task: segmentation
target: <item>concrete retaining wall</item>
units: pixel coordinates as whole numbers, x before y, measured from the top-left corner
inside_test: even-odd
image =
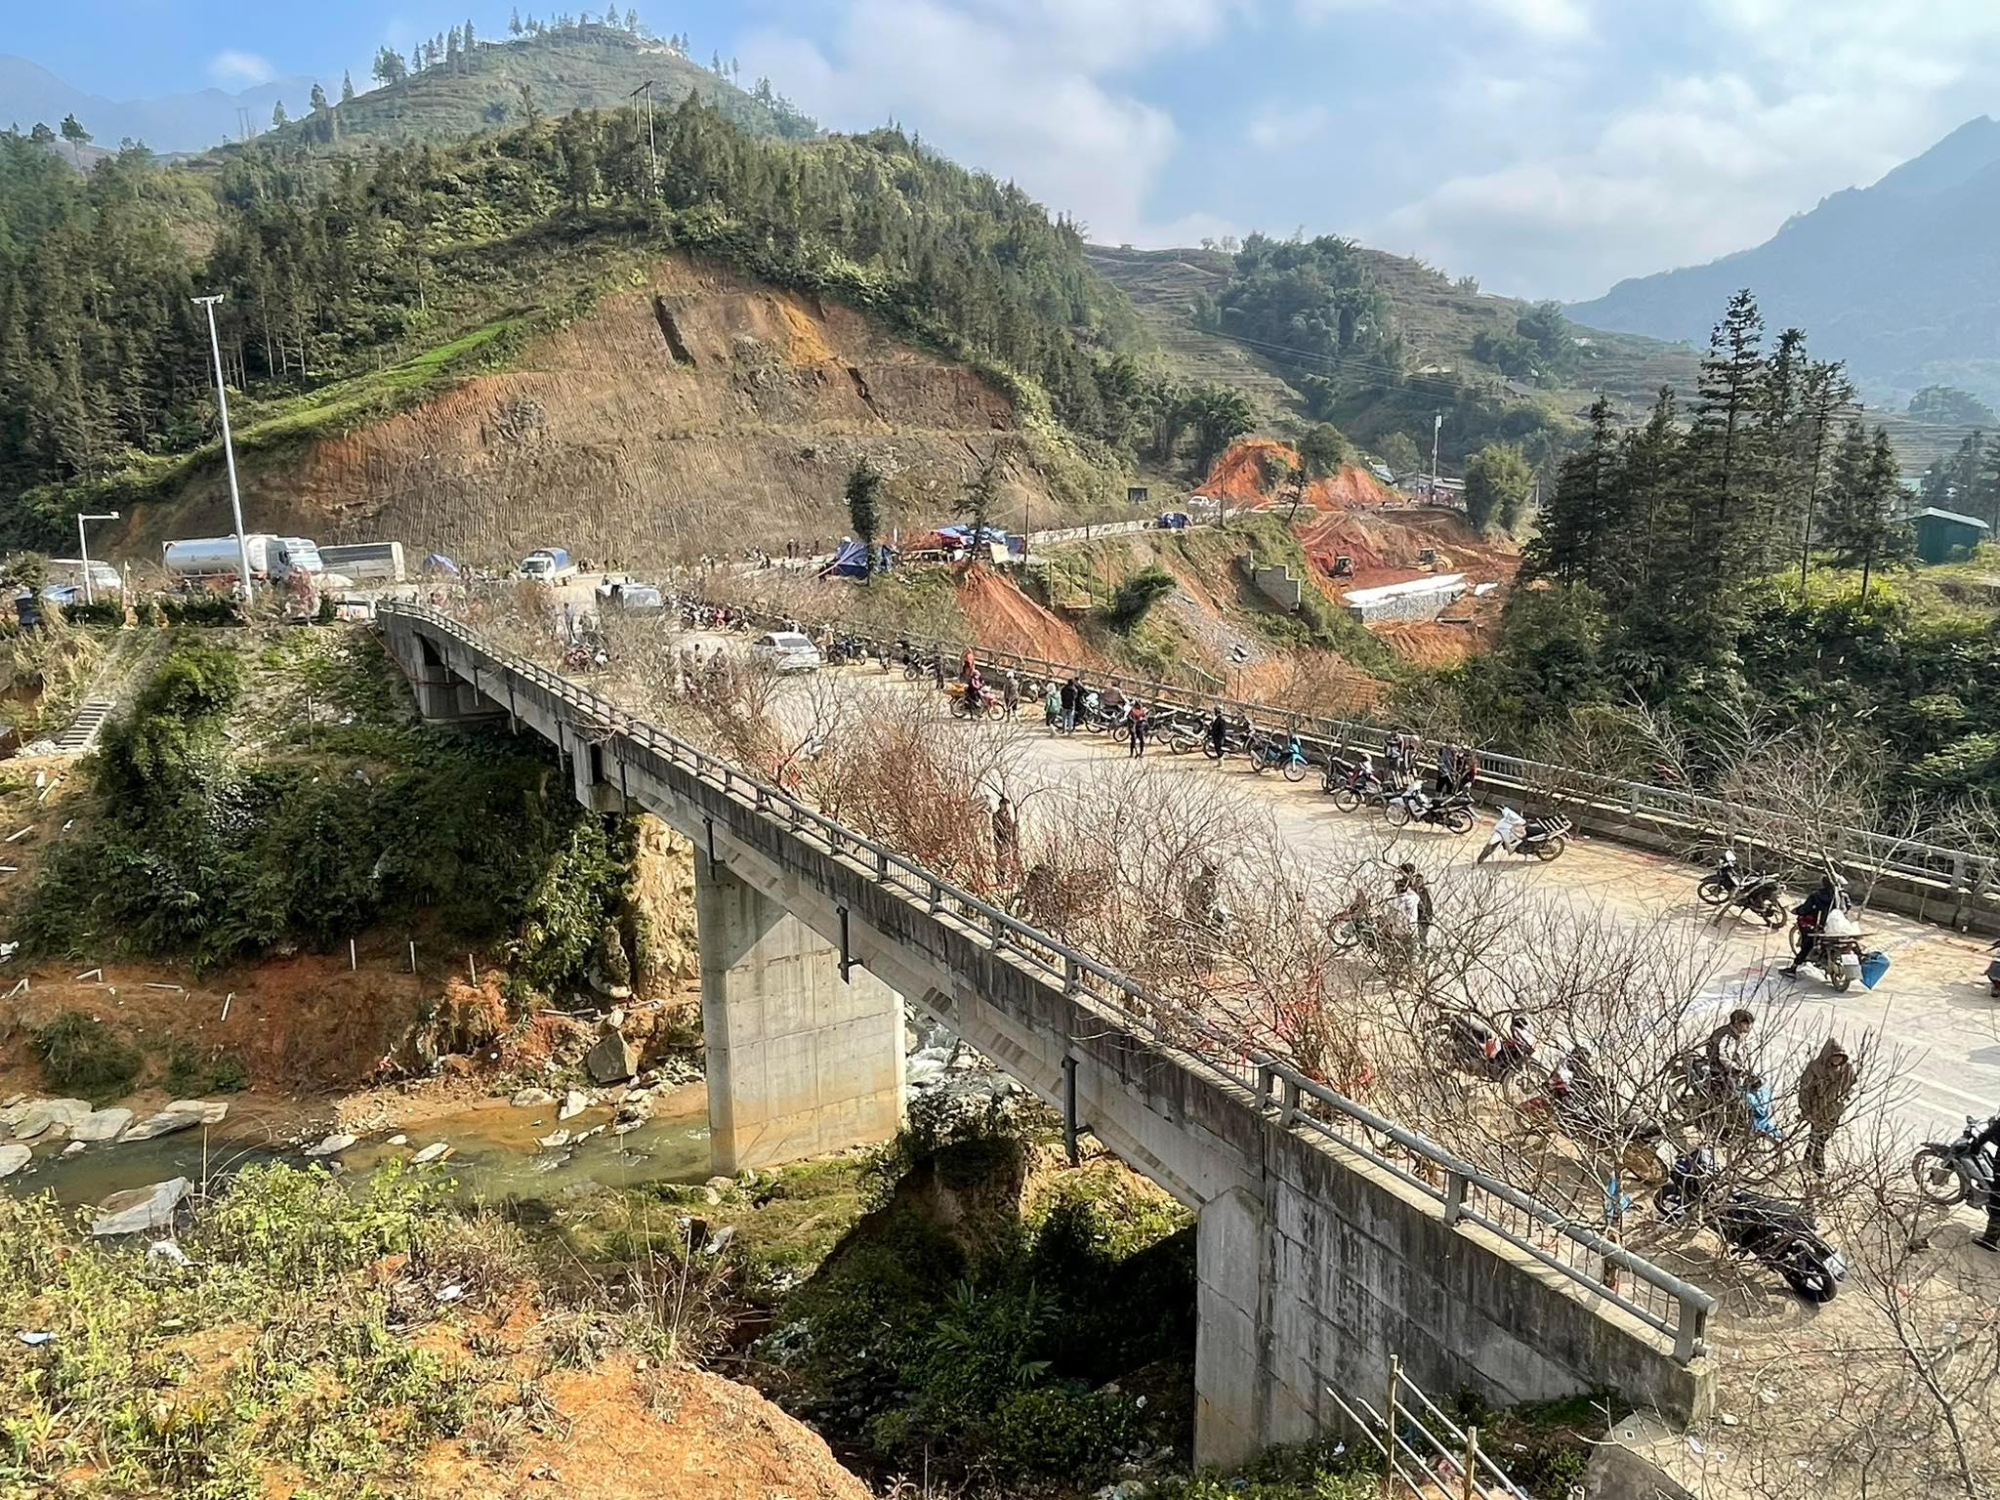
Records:
[[[1290,574],[1289,569],[1282,565],[1253,569],[1251,576],[1256,588],[1279,607],[1294,613],[1299,609],[1302,597],[1302,584]]]

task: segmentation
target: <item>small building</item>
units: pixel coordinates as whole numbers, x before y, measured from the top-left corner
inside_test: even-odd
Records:
[[[1364,624],[1380,620],[1417,619],[1434,616],[1466,592],[1467,586],[1464,573],[1433,575],[1387,585],[1346,591],[1342,597],[1349,614]]]
[[[1927,564],[1939,564],[1962,560],[1970,555],[1990,537],[1991,527],[1986,521],[1970,516],[1933,507],[1920,510],[1911,517],[1916,529],[1916,552],[1920,561]]]

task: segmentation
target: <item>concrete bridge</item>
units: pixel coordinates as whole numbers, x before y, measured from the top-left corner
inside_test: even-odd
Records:
[[[428,721],[490,723],[543,736],[561,755],[580,803],[603,814],[652,811],[694,842],[710,1120],[718,1172],[791,1160],[892,1137],[901,1120],[903,998],[937,1016],[1029,1090],[1198,1213],[1197,1462],[1227,1465],[1341,1425],[1333,1390],[1373,1392],[1386,1383],[1390,1355],[1430,1389],[1472,1388],[1494,1405],[1614,1388],[1636,1405],[1684,1422],[1705,1415],[1714,1391],[1703,1335],[1711,1298],[1578,1223],[1260,1053],[906,859],[552,672],[489,646],[459,623],[424,608],[385,605],[378,618]]]

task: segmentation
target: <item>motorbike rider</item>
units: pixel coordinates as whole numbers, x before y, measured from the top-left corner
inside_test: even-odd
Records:
[[[1989,1196],[1987,1204],[1987,1218],[1984,1231],[1971,1242],[1983,1250],[2000,1252],[2000,1192]],[[1984,1150],[1994,1149],[1996,1158],[2000,1160],[2000,1113],[1989,1119],[1983,1131],[1976,1135],[1960,1149],[1969,1156]]]
[[[1823,874],[1820,884],[1801,904],[1793,909],[1800,940],[1797,953],[1792,963],[1779,971],[1788,976],[1796,975],[1800,964],[1808,960],[1817,946],[1829,913],[1837,907],[1844,912],[1846,908],[1846,880],[1828,871]]]
[[[968,714],[978,714],[983,709],[983,683],[975,667],[966,678],[963,695]]]
[[[1703,1058],[1707,1068],[1707,1083],[1713,1092],[1743,1093],[1755,1088],[1760,1081],[1750,1065],[1748,1039],[1754,1026],[1754,1014],[1747,1009],[1737,1008],[1731,1012],[1727,1021],[1713,1030],[1704,1044]]]

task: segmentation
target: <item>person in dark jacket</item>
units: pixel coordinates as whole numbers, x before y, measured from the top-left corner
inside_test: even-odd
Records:
[[[1076,718],[1081,694],[1080,683],[1073,677],[1064,682],[1061,691],[1061,701],[1064,733],[1073,733],[1076,726]]]
[[[1805,1154],[1806,1167],[1814,1174],[1824,1177],[1826,1144],[1839,1124],[1854,1090],[1857,1078],[1855,1067],[1843,1044],[1831,1037],[1803,1071],[1798,1086],[1798,1102],[1800,1113],[1808,1128],[1808,1141]]]
[[[1219,705],[1215,710],[1212,718],[1207,727],[1208,739],[1214,755],[1219,761],[1225,752],[1228,728],[1227,721]]]

